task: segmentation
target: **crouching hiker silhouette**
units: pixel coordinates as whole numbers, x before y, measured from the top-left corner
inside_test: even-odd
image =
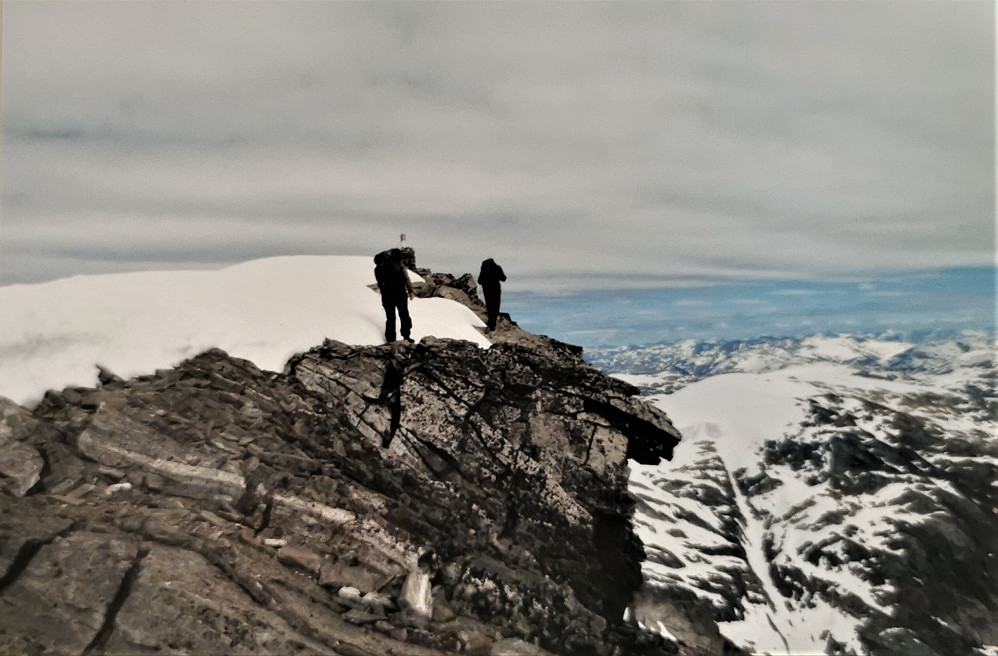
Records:
[[[490,258],[482,262],[480,274],[477,281],[482,287],[487,308],[487,331],[494,331],[500,310],[501,298],[501,282],[505,281],[506,277],[501,266],[496,263]]]
[[[397,310],[400,322],[400,332],[403,339],[409,342],[413,341],[410,336],[412,324],[406,301],[414,299],[414,292],[405,269],[402,263],[402,253],[400,249],[392,249],[375,255],[375,276],[386,316],[385,338],[388,343],[396,340],[395,315]]]

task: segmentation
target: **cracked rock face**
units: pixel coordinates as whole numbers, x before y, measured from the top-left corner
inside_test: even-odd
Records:
[[[604,376],[581,360],[577,351],[551,342],[545,350],[508,342],[484,351],[469,343],[427,339],[419,344],[356,348],[332,341],[294,358],[282,374],[261,371],[251,364],[212,350],[167,371],[125,382],[107,372],[98,388],[50,392],[32,412],[5,402],[0,437],[5,444],[0,494],[0,648],[18,653],[323,653],[350,656],[393,654],[612,654],[669,653],[669,645],[622,620],[641,581],[642,548],[631,528],[633,501],[626,493],[628,457],[651,463],[670,454],[679,437],[664,414],[635,400],[635,388]]]

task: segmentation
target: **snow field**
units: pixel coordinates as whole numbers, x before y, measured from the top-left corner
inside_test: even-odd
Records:
[[[371,345],[383,343],[385,318],[378,293],[367,286],[375,283],[371,257],[293,256],[261,259],[214,271],[166,271],[83,276],[37,284],[0,287],[0,394],[22,405],[36,401],[49,389],[95,385],[98,364],[125,378],[168,367],[215,346],[235,357],[248,359],[264,370],[281,371],[289,358],[329,338],[350,344]],[[427,336],[468,340],[486,349],[491,344],[477,329],[485,325],[468,307],[442,298],[416,299],[409,303],[415,341]]]

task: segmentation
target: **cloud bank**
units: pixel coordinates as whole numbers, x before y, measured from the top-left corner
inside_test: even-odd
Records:
[[[3,3],[3,134],[0,242],[0,284],[35,281],[79,273],[196,266],[209,267],[268,255],[372,253],[394,244],[404,231],[422,262],[439,270],[473,271],[484,257],[495,257],[511,275],[511,285],[600,286],[684,279],[821,277],[859,271],[994,264],[994,6],[981,2],[331,3],[19,2]]]

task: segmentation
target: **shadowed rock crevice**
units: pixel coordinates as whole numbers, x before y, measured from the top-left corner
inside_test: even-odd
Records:
[[[67,527],[49,537],[41,539],[29,538],[22,543],[7,566],[3,575],[0,579],[0,596],[27,570],[29,565],[42,548],[50,544],[58,538],[65,537],[73,531],[73,523]]]
[[[142,560],[149,552],[148,548],[140,547],[134,561],[124,576],[118,589],[108,608],[103,622],[93,639],[83,651],[83,656],[88,656],[93,653],[102,653],[105,646],[114,628],[116,617],[128,598],[132,585],[138,575]]]
[[[394,359],[389,359],[385,371],[378,399],[387,406],[390,416],[389,432],[382,439],[382,448],[388,448],[400,426],[402,409],[401,402],[401,389],[404,372],[404,367]]]

